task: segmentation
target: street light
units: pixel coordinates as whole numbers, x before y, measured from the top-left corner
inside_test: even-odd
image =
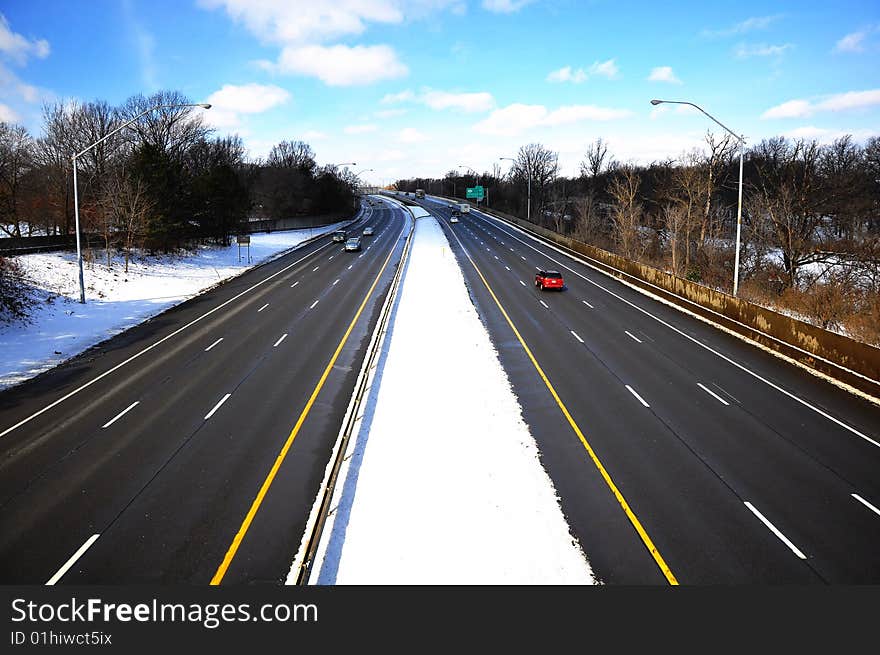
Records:
[[[740,254],[741,220],[742,204],[743,178],[744,136],[738,135],[726,126],[696,104],[685,101],[676,101],[652,99],[651,104],[656,106],[662,103],[675,104],[680,104],[692,106],[708,117],[739,141],[740,150],[739,163],[739,176],[738,197],[735,260],[733,287],[733,295],[737,297],[738,289],[739,266]]]
[[[136,121],[143,116],[158,109],[184,107],[199,107],[210,110],[212,104],[204,103],[184,103],[182,104],[169,104],[157,105],[147,109],[81,151],[72,156],[73,182],[75,213],[75,224],[78,266],[80,299],[80,303],[85,304],[84,280],[79,218],[77,178],[77,158]]]
[[[375,170],[371,168],[367,168],[369,169],[363,169],[355,174],[355,178],[359,179],[360,174],[366,172],[371,172]]]
[[[530,181],[531,181],[530,172],[530,167],[527,166],[528,183],[527,194],[527,220],[530,221],[530,190],[531,186]],[[499,160],[508,160],[516,163],[516,159],[505,157],[499,157]]]

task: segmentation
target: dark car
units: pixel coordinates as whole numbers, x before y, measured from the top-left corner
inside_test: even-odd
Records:
[[[564,289],[564,284],[563,277],[560,272],[553,270],[543,270],[539,269],[535,275],[535,286],[542,290],[549,289],[556,289],[560,290]]]
[[[340,230],[332,233],[332,242],[344,242],[347,238],[347,234],[344,230]]]

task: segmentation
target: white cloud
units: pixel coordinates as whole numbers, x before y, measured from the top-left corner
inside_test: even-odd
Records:
[[[654,67],[647,79],[651,81],[663,82],[677,84],[682,84],[681,80],[678,79],[673,72],[672,68],[668,66]]]
[[[864,41],[867,36],[867,31],[858,31],[846,35],[837,42],[834,49],[839,52],[861,52],[865,50]]]
[[[833,95],[818,103],[817,108],[820,111],[838,111],[863,108],[876,105],[880,105],[880,89],[875,89],[866,91],[856,91]]]
[[[619,69],[616,65],[614,59],[611,59],[604,62],[596,62],[590,67],[589,71],[591,75],[600,75],[612,80],[617,77],[619,73]]]
[[[813,126],[804,126],[783,133],[783,136],[796,139],[800,139],[815,140],[822,144],[828,144],[839,138],[849,135],[857,141],[863,141],[878,134],[877,130],[866,129],[858,130],[848,130],[821,128]]]
[[[875,24],[864,27],[857,31],[847,34],[836,42],[833,52],[845,52],[858,53],[876,49],[876,40],[869,43],[865,43],[871,36],[880,32],[880,24]]]
[[[704,30],[701,32],[702,36],[712,38],[730,36],[754,31],[767,29],[770,25],[781,17],[780,15],[771,15],[773,16],[751,17],[728,28],[717,30]]]
[[[512,136],[537,127],[552,127],[586,121],[609,121],[628,117],[633,114],[628,110],[598,107],[589,105],[564,106],[550,112],[544,105],[528,105],[516,103],[494,111],[484,120],[473,126],[474,131],[486,134],[504,136]]]
[[[566,66],[548,74],[546,80],[549,82],[561,83],[568,82],[580,83],[586,80],[587,76],[583,69],[579,69],[573,72],[571,66]]]
[[[793,118],[806,116],[813,112],[810,103],[805,100],[791,100],[766,110],[761,117],[762,119]]]
[[[20,34],[13,32],[5,16],[0,13],[0,52],[20,65],[24,65],[29,57],[34,56],[40,59],[46,58],[50,53],[50,44],[44,39],[29,40]]]
[[[19,117],[14,110],[13,110],[8,106],[0,102],[0,122],[14,123],[19,121]]]
[[[456,93],[425,88],[418,95],[410,90],[405,90],[395,94],[387,94],[381,99],[381,104],[393,104],[405,102],[417,102],[435,110],[454,109],[466,112],[483,112],[488,111],[496,105],[493,96],[487,92]]]
[[[405,90],[395,94],[386,94],[381,101],[382,104],[393,104],[407,101],[411,101],[415,99],[415,94],[410,90]]]
[[[211,110],[205,114],[206,121],[218,128],[229,128],[238,127],[241,121],[240,114],[252,114],[261,113],[289,101],[291,96],[287,91],[277,86],[256,84],[252,83],[244,85],[225,85],[219,90],[210,95],[206,101],[212,105]]]
[[[238,113],[261,113],[290,100],[291,96],[289,92],[280,87],[272,85],[263,85],[253,83],[244,85],[224,85],[220,90],[215,92],[208,97],[207,101],[218,108],[229,110]]]
[[[828,96],[818,102],[812,103],[806,100],[792,100],[770,108],[761,115],[761,119],[795,118],[806,117],[819,112],[832,112],[863,109],[880,105],[880,89],[863,91],[854,91]]]
[[[397,140],[403,143],[419,143],[430,139],[415,128],[409,127],[402,130],[398,133]]]
[[[374,124],[363,124],[359,125],[353,125],[344,127],[344,132],[351,135],[358,134],[368,133],[377,131],[378,127]]]
[[[303,135],[303,139],[309,141],[323,140],[327,138],[327,134],[320,131],[314,130],[307,130]]]
[[[399,61],[394,50],[387,45],[365,46],[354,46],[338,45],[328,46],[313,45],[300,47],[284,47],[274,70],[284,73],[292,73],[320,78],[328,86],[349,86],[370,84],[377,81],[401,77],[408,74],[408,68]]]
[[[788,43],[781,45],[751,44],[741,43],[736,47],[735,52],[736,57],[741,58],[745,58],[757,56],[779,56],[783,54],[794,45]]]
[[[586,72],[582,69],[573,70],[571,66],[566,66],[548,74],[547,81],[552,82],[566,82],[581,83],[594,76],[603,76],[609,79],[615,79],[619,73],[619,69],[616,65],[613,58],[604,62],[594,62]]]
[[[441,110],[450,108],[457,109],[467,112],[483,112],[492,109],[495,103],[491,94],[486,92],[472,93],[453,93],[441,91],[428,90],[419,97],[419,101],[431,108],[437,110]]]
[[[511,13],[515,12],[535,0],[483,0],[482,5],[485,10],[495,13]]]
[[[200,5],[209,9],[223,8],[232,19],[243,24],[253,33],[263,40],[284,45],[306,45],[364,33],[368,23],[399,24],[405,19],[399,2],[392,0],[313,0],[309,1],[241,0],[199,0]]]

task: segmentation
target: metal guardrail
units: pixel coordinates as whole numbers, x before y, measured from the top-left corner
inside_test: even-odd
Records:
[[[313,509],[307,524],[307,537],[300,549],[303,555],[298,565],[295,559],[287,578],[287,584],[308,585],[312,569],[327,519],[332,512],[331,506],[339,474],[347,453],[350,440],[360,419],[360,409],[372,382],[376,361],[382,349],[391,313],[408,259],[415,230],[416,218],[412,217],[413,225],[410,231],[387,296],[380,313],[380,317],[374,330],[362,366],[355,384],[355,389],[342,423],[331,465],[326,474],[319,496],[322,500]]]

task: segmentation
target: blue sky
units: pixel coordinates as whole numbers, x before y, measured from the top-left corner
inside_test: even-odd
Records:
[[[134,94],[172,88],[215,106],[204,115],[220,134],[239,133],[255,158],[282,139],[309,141],[321,164],[356,161],[364,179],[377,184],[415,175],[438,176],[459,165],[485,171],[524,144],[537,141],[559,152],[563,174],[574,175],[588,143],[601,136],[619,161],[674,158],[699,145],[707,129],[721,129],[700,113],[676,105],[650,106],[651,97],[692,101],[752,142],[775,134],[829,140],[848,132],[860,140],[880,133],[880,2],[637,2],[594,0],[198,0],[4,0],[0,7],[0,120],[20,122],[39,135],[43,102],[102,99],[116,105]]]

